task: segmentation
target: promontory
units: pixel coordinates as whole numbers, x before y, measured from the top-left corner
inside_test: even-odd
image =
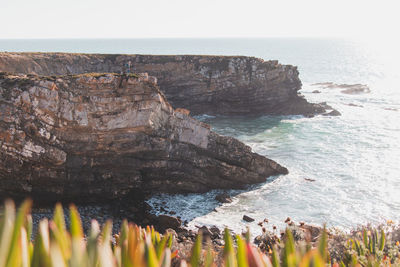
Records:
[[[124,55],[56,53],[12,53],[2,52],[0,56],[0,71],[23,74],[33,74],[49,76],[56,75],[77,74],[94,72],[107,73],[121,73],[127,63],[131,61],[133,72],[145,72],[157,78],[160,89],[174,108],[184,108],[190,110],[191,114],[228,115],[299,115],[311,116],[326,112],[324,105],[308,103],[298,92],[301,88],[301,83],[298,70],[295,66],[279,64],[277,60],[265,61],[256,57],[234,56],[207,56],[173,55],[168,56],[154,55]]]
[[[288,173],[287,169],[272,160],[252,152],[250,147],[233,138],[221,136],[211,131],[209,126],[188,116],[184,110],[180,111],[170,105],[156,83],[156,78],[144,74],[85,74],[51,77],[12,74],[1,72],[0,80],[0,195],[20,198],[31,196],[41,201],[68,200],[85,202],[116,199],[132,194],[153,193],[202,192],[215,188],[240,188],[248,184],[263,182],[268,176]]]

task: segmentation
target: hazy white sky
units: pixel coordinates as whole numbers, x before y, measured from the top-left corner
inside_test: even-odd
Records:
[[[399,8],[396,0],[270,0],[144,0],[107,0],[0,0],[0,38],[134,38],[157,37],[372,37],[392,37],[398,35],[400,23]]]

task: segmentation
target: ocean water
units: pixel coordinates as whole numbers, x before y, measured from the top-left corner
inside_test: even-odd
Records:
[[[298,65],[303,84],[302,93],[310,102],[326,102],[343,114],[338,117],[317,116],[313,118],[304,118],[300,116],[266,116],[254,118],[213,116],[202,115],[197,118],[210,124],[217,133],[236,137],[250,146],[256,152],[275,160],[288,168],[290,174],[270,178],[264,183],[252,186],[244,190],[228,191],[234,202],[220,205],[214,198],[220,191],[216,190],[205,194],[167,195],[156,196],[148,201],[151,206],[163,206],[166,210],[173,211],[191,226],[207,225],[226,226],[237,231],[250,227],[253,232],[259,232],[258,222],[268,217],[268,227],[277,226],[283,228],[286,217],[298,221],[347,229],[366,223],[379,224],[388,219],[400,222],[400,76],[397,65],[399,59],[397,49],[371,43],[338,39],[283,39],[165,39],[107,40],[0,40],[0,51],[46,51],[104,53],[243,55],[260,57],[267,60],[276,59],[285,64]],[[341,87],[333,85],[330,89],[315,83],[329,83],[338,84],[364,84],[370,91],[357,94],[344,94]],[[252,223],[247,223],[242,220],[244,214],[257,219]],[[154,212],[161,213],[156,207]],[[316,89],[322,93],[313,93]]]

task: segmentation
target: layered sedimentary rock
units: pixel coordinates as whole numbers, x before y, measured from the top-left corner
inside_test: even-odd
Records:
[[[258,115],[263,114],[273,114],[286,115],[293,114],[312,115],[326,112],[324,105],[308,103],[298,92],[301,88],[298,70],[295,66],[278,64],[278,61],[265,61],[259,58],[238,56],[167,56],[145,55],[114,55],[92,54],[42,53],[0,53],[0,70],[15,73],[47,75],[54,75],[75,74],[91,72],[109,72],[120,73],[127,62],[131,61],[136,72],[146,72],[158,78],[158,82],[161,89],[174,108],[184,108],[190,110],[192,114]]]
[[[216,188],[238,188],[248,184],[261,182],[271,175],[287,173],[286,169],[275,162],[260,155],[251,152],[251,148],[232,138],[221,136],[211,131],[209,126],[173,109],[159,90],[155,78],[144,75],[92,74],[46,77],[0,73],[0,196],[25,197],[29,194],[37,199],[48,201],[53,200],[96,201],[120,198],[134,192],[201,192]]]

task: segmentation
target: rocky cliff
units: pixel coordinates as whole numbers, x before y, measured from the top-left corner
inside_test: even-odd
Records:
[[[270,175],[287,173],[287,169],[273,161],[252,152],[250,148],[237,140],[219,135],[211,131],[209,126],[173,109],[159,90],[155,78],[145,75],[89,74],[46,77],[0,73],[0,196],[23,197],[30,195],[37,199],[46,201],[55,200],[93,201],[114,199],[138,192],[201,192],[216,188],[238,188],[248,184],[262,182]],[[43,73],[53,68],[57,73],[66,71],[71,66],[79,67],[76,72],[83,70],[88,65],[80,66],[78,60],[70,65],[58,63],[38,65],[31,60],[22,70],[23,64],[16,64],[15,72],[34,72]],[[94,66],[113,66],[105,61]],[[67,55],[72,59],[86,57],[81,55]],[[105,59],[99,56],[91,56],[99,61]]]
[[[281,115],[300,114],[308,116],[325,112],[325,106],[318,104],[310,104],[297,92],[302,88],[297,67],[279,64],[278,61],[265,61],[260,58],[236,56],[168,56],[146,55],[114,55],[92,54],[42,53],[0,53],[0,71],[25,74],[52,75],[77,74],[91,72],[109,72],[120,73],[124,65],[131,61],[136,72],[146,72],[158,78],[158,82],[161,89],[174,108],[184,108],[190,110],[192,114],[258,115],[263,114],[277,114]]]

